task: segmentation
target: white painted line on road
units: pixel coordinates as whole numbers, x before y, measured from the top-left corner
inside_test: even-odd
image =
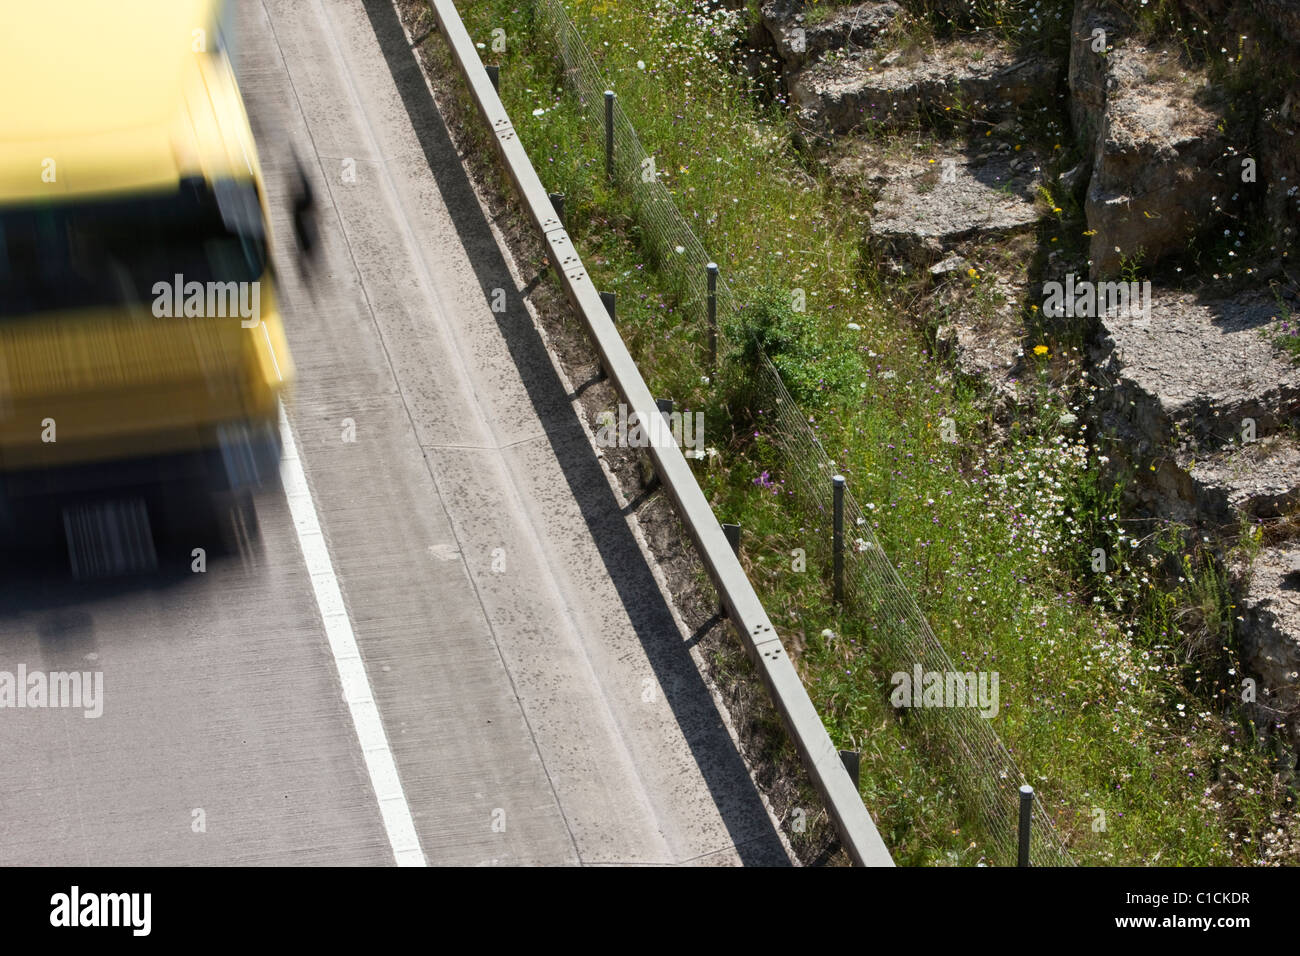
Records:
[[[411,814],[353,632],[307,480],[283,405],[278,416],[282,440],[281,477],[293,522],[343,690],[393,853],[398,866],[426,866]]]

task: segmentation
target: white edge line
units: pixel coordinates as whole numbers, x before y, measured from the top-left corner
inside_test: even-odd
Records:
[[[282,404],[279,411],[279,425],[282,441],[281,476],[293,523],[337,672],[397,866],[427,866],[427,862],[420,846],[409,805],[406,800],[345,605],[287,416]]]

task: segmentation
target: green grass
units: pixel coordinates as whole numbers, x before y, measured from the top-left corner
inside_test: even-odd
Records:
[[[957,665],[999,671],[1003,706],[992,723],[1082,863],[1254,863],[1284,804],[1249,726],[1240,721],[1220,669],[1198,675],[1185,658],[1190,635],[1233,664],[1232,614],[1213,555],[1181,549],[1182,536],[1127,528],[1118,513],[1116,489],[1101,484],[1092,438],[1080,425],[1092,393],[1071,345],[1048,341],[1025,388],[1033,398],[1003,446],[991,443],[982,393],[929,351],[924,330],[904,318],[916,292],[879,271],[862,250],[863,215],[794,150],[786,115],[750,94],[758,84],[733,66],[733,43],[743,20],[698,5],[572,0],[565,2],[684,214],[731,284],[750,305],[729,329],[733,349],[719,375],[705,375],[700,315],[682,305],[670,272],[648,256],[632,202],[604,179],[602,145],[565,89],[548,39],[534,33],[527,3],[486,0],[460,9],[472,36],[486,43],[497,26],[510,38],[505,54],[483,54],[501,65],[502,97],[547,189],[566,193],[570,232],[599,288],[618,292],[619,326],[654,393],[706,414],[705,444],[718,450],[695,470],[720,519],[744,526],[747,568],[775,625],[797,653],[797,665],[837,745],[863,751],[862,794],[900,864],[971,864],[990,857],[988,831],[939,755],[943,746],[894,712],[872,642],[873,622],[842,613],[829,599],[825,527],[786,484],[767,409],[744,388],[752,343],[766,347],[872,521],[873,529]],[[1155,566],[1169,560],[1186,568],[1173,588],[1162,587]],[[1080,228],[1067,207],[1039,239]],[[990,260],[968,278],[977,299],[983,275],[1004,265]],[[940,440],[941,420],[956,422],[958,442]],[[1104,573],[1090,569],[1095,547],[1108,555]],[[806,572],[791,567],[796,548],[809,554]],[[790,309],[792,291],[803,290],[806,312]]]
[[[1293,322],[1288,325],[1285,325],[1278,335],[1277,341],[1286,353],[1295,361],[1300,362],[1300,332]]]
[[[1278,305],[1278,316],[1275,323],[1270,330],[1275,344],[1294,361],[1300,362],[1300,321],[1294,313],[1274,290],[1274,294]]]

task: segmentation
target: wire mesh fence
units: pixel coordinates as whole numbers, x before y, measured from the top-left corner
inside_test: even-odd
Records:
[[[653,172],[653,155],[645,148],[616,95],[612,107],[613,168],[616,181],[630,201],[644,240],[661,271],[669,276],[686,314],[705,316],[708,295],[706,266],[710,258],[697,236],[678,209],[672,195]],[[607,105],[604,96],[609,87],[572,20],[558,0],[534,0],[535,22],[544,37],[552,39],[562,64],[564,78],[590,125],[600,133],[599,142],[604,142]],[[739,306],[725,277],[719,277],[715,292],[719,323]]]
[[[536,28],[554,44],[567,84],[600,142],[613,141],[612,171],[616,184],[631,201],[643,241],[677,290],[685,315],[707,316],[707,252],[665,186],[651,173],[652,154],[645,149],[618,99],[606,102],[607,82],[560,0],[532,0]],[[844,494],[844,604],[866,623],[873,638],[874,664],[894,672],[912,673],[918,663],[924,673],[956,674],[957,668],[936,637],[912,595],[879,544],[870,522],[849,490]],[[1016,861],[1019,788],[1025,781],[1005,746],[976,708],[960,707],[913,707],[908,715],[914,729],[927,737],[927,752],[978,811],[990,836],[993,862],[1010,864]],[[815,547],[813,557],[830,561],[833,463],[768,358],[760,352],[754,383],[770,412],[768,436],[782,454],[782,476],[797,493],[792,497],[825,532]],[[1039,800],[1034,801],[1030,863],[1039,866],[1071,865],[1073,861]],[[722,275],[716,281],[716,314],[720,341],[727,321],[742,305]],[[612,138],[606,123],[612,117]]]
[[[912,595],[880,545],[869,519],[848,489],[843,500],[844,553],[844,606],[868,625],[875,665],[888,673],[913,673],[917,664],[923,673],[952,674],[961,672],[940,643]],[[948,776],[979,811],[995,848],[994,859],[1008,863],[1016,859],[1020,787],[1024,780],[1007,749],[978,710],[970,706],[914,707],[907,714],[913,729],[926,735],[930,760],[949,771]],[[820,540],[823,561],[830,557],[833,463],[768,358],[760,354],[756,386],[765,399],[764,433],[782,453],[782,474],[786,487],[796,493],[787,500],[800,502],[825,531]],[[1030,852],[1033,865],[1067,866],[1072,862],[1041,802],[1034,800],[1034,837]]]

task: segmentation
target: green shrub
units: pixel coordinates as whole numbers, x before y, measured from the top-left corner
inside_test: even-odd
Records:
[[[743,376],[758,364],[760,350],[768,355],[794,398],[802,405],[821,406],[844,391],[851,382],[859,364],[851,341],[830,331],[805,310],[794,308],[792,294],[772,286],[757,289],[750,301],[728,325],[726,331],[733,347],[728,363],[740,365],[739,373]]]

